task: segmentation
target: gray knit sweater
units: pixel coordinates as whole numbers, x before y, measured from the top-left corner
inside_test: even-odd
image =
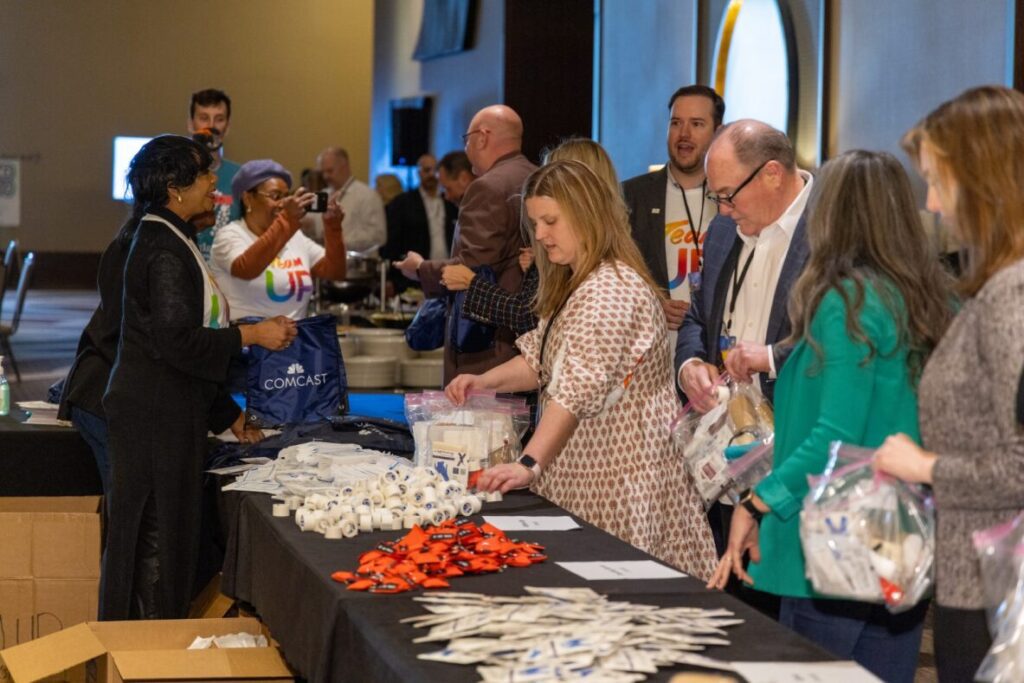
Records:
[[[1015,408],[1018,383],[1024,364],[1024,260],[994,274],[973,299],[967,300],[925,366],[919,389],[921,433],[925,448],[938,454],[933,474],[938,526],[936,562],[937,602],[943,606],[964,609],[984,608],[979,565],[971,540],[972,532],[1006,521],[1024,509],[1024,430],[1016,420]]]

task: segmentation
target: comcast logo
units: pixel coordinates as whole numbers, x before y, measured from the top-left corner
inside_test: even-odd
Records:
[[[306,370],[301,363],[295,362],[287,367],[285,375],[266,379],[264,380],[263,385],[266,390],[283,389],[287,388],[320,386],[327,382],[328,373],[324,373],[306,374]]]

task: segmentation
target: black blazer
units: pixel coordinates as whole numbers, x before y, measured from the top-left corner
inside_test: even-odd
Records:
[[[742,245],[735,224],[730,218],[719,215],[710,223],[704,245],[704,263],[701,289],[692,294],[691,305],[685,316],[677,338],[674,367],[676,376],[682,363],[693,356],[714,364],[719,364],[718,338],[723,324],[725,303],[730,278],[735,270]],[[788,309],[789,293],[803,269],[809,253],[806,238],[805,216],[802,216],[795,229],[773,297],[765,343],[775,345],[789,336],[791,331]],[[790,349],[773,346],[776,369],[780,371]],[[771,400],[775,381],[764,380],[761,385],[766,397]]]
[[[129,619],[135,559],[141,521],[148,500],[153,499],[160,534],[158,598],[158,618],[185,618],[191,600],[199,549],[203,474],[207,430],[223,431],[241,412],[222,388],[231,358],[242,349],[239,328],[210,329],[202,326],[205,275],[188,246],[165,225],[144,219],[138,227],[125,265],[123,309],[120,344],[103,404],[108,422],[112,483],[108,505],[109,521],[101,584],[100,619],[105,620]],[[189,239],[194,239],[193,227],[162,208],[150,211],[164,218]]]
[[[97,280],[100,302],[82,333],[77,349],[75,359],[65,381],[59,407],[58,418],[71,421],[70,409],[72,405],[103,419],[104,413],[101,403],[115,359],[121,328],[123,281],[124,268],[131,242],[119,234],[103,253],[99,265]]]
[[[624,199],[628,209],[632,235],[655,281],[663,288],[668,287],[668,274],[665,247],[665,207],[666,185],[668,181],[666,167],[654,172],[634,177],[622,183]]]
[[[386,206],[387,228],[388,237],[386,246],[380,250],[387,259],[397,260],[403,258],[406,252],[415,251],[426,258],[430,257],[430,236],[428,219],[425,206],[417,188],[399,194]],[[458,208],[444,198],[445,222],[444,227],[446,252],[450,253],[456,219],[458,214]]]

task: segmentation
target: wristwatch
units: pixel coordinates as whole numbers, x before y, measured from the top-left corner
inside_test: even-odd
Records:
[[[541,466],[537,460],[528,454],[523,454],[517,461],[517,463],[529,470],[533,473],[535,481],[541,475]]]
[[[751,515],[755,522],[759,523],[765,514],[757,508],[753,501],[753,496],[754,494],[752,489],[748,489],[742,497],[739,502]]]

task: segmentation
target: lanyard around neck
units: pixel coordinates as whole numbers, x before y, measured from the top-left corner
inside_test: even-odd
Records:
[[[727,334],[731,331],[731,327],[739,292],[744,283],[753,259],[754,254],[756,247],[755,243],[746,260],[742,270],[740,270],[738,258],[733,270],[732,283],[732,290],[729,307],[727,320],[725,329]]]
[[[686,195],[686,191],[680,184],[679,187],[682,197],[691,235],[692,236],[699,263],[703,266],[703,255],[700,240],[703,230],[703,221],[705,206],[704,196],[706,189],[707,182],[706,179],[702,181],[701,190],[701,209],[699,222],[695,226]]]

